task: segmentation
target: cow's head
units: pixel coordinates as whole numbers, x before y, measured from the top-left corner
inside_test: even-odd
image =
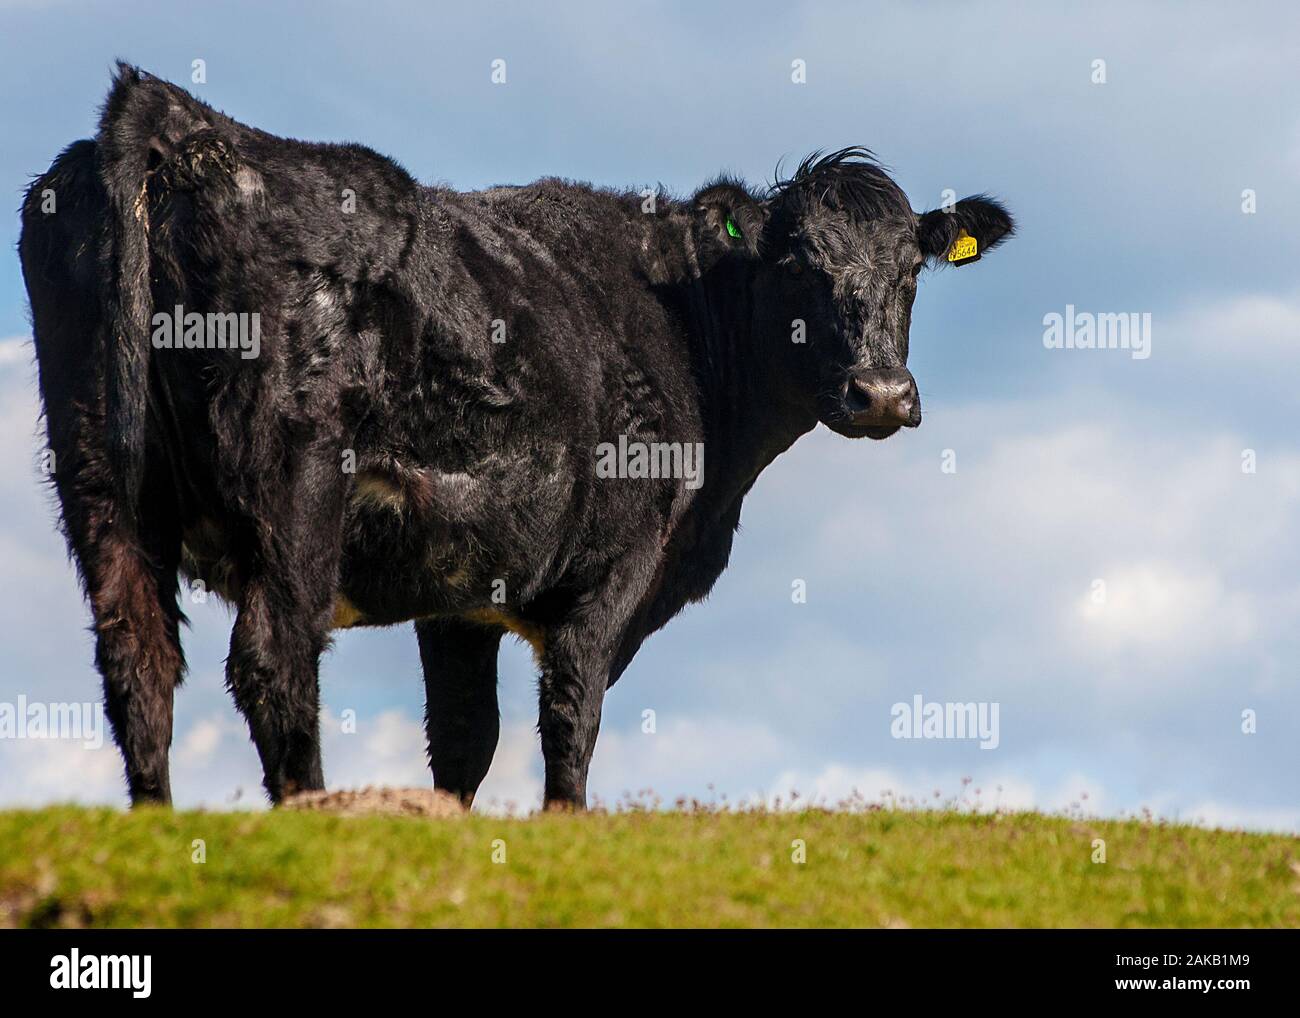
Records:
[[[944,209],[916,214],[901,189],[864,149],[850,148],[826,156],[810,155],[789,179],[777,181],[763,196],[754,194],[737,181],[717,182],[694,195],[702,262],[744,270],[726,275],[748,288],[749,332],[757,356],[774,357],[781,371],[779,398],[798,404],[840,435],[881,439],[921,421],[920,395],[907,365],[911,311],[919,274],[925,265],[972,262],[1014,232],[1012,218],[999,203],[981,195],[964,199]]]

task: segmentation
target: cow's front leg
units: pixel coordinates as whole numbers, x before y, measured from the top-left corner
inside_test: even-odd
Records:
[[[580,810],[586,807],[587,777],[599,730],[604,694],[635,653],[640,641],[632,632],[632,619],[654,569],[643,562],[627,561],[612,572],[603,595],[586,600],[580,614],[545,630],[539,689],[539,728],[545,766],[544,805],[547,810]]]
[[[497,693],[497,657],[503,632],[500,628],[457,619],[427,619],[415,623],[426,687],[426,727],[429,761],[436,787],[456,796],[468,808],[491,763],[499,738],[499,711]]]
[[[543,658],[539,694],[539,729],[545,766],[544,805],[547,810],[580,810],[586,807],[587,776],[599,729],[603,699],[608,684],[609,662],[604,655],[578,647],[557,647],[559,639],[549,640]]]

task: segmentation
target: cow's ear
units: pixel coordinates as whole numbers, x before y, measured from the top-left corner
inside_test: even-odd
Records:
[[[973,262],[1014,233],[1016,224],[1007,210],[1000,202],[983,195],[977,195],[960,200],[953,206],[927,212],[919,217],[918,240],[923,256],[930,260],[945,261],[958,265]]]
[[[758,256],[759,244],[766,218],[766,207],[738,183],[720,182],[704,188],[694,196],[693,202],[698,218],[698,233],[702,241],[721,252],[731,251],[749,256]]]

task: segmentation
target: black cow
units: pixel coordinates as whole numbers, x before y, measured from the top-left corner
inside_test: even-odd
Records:
[[[236,606],[227,683],[252,732],[271,799],[323,785],[318,733],[318,660],[334,628],[415,621],[426,681],[429,754],[435,784],[471,802],[499,740],[495,657],[504,632],[530,641],[540,669],[540,724],[547,807],[582,807],[604,694],[647,638],[690,602],[704,598],[727,562],[743,499],[764,467],[819,421],[843,436],[882,438],[921,421],[919,396],[905,362],[917,275],[926,262],[974,260],[1013,231],[1008,212],[984,196],[918,216],[892,179],[860,148],[809,159],[763,193],[721,178],[682,201],[553,180],[470,193],[421,186],[393,162],[361,146],[292,142],[237,123],[157,77],[120,65],[95,139],[75,142],[31,188],[24,203],[21,249],[63,526],[92,607],[107,708],[134,802],[168,799],[173,693],[183,674],[179,572]]]

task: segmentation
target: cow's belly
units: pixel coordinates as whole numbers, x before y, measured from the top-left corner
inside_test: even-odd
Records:
[[[510,606],[510,579],[491,574],[502,571],[499,563],[494,566],[474,535],[426,528],[406,521],[406,528],[400,533],[368,516],[358,515],[349,530],[339,588],[334,601],[332,628],[383,627],[423,618],[454,617],[505,629],[529,643],[539,661],[543,652],[544,636],[540,627],[520,617]]]
[[[333,592],[332,628],[382,627],[427,617],[454,616],[507,629],[529,642],[540,653],[542,633],[515,608],[540,588],[560,557],[561,540],[570,535],[560,521],[569,512],[571,486],[553,473],[526,472],[513,484],[488,483],[477,490],[473,477],[417,471],[437,479],[429,494],[390,475],[364,471],[356,479],[343,530],[338,589]],[[202,587],[237,607],[246,578],[239,575],[223,528],[216,519],[201,518],[185,528],[182,569],[197,590]]]
[[[543,486],[524,486],[528,496],[516,499],[497,487],[475,499],[436,498],[422,500],[386,478],[364,475],[358,478],[345,530],[333,624],[337,628],[390,625],[431,616],[459,616],[505,627],[535,643],[534,635],[512,608],[533,592],[557,558],[562,530],[553,519],[564,507],[556,498],[547,499]]]

